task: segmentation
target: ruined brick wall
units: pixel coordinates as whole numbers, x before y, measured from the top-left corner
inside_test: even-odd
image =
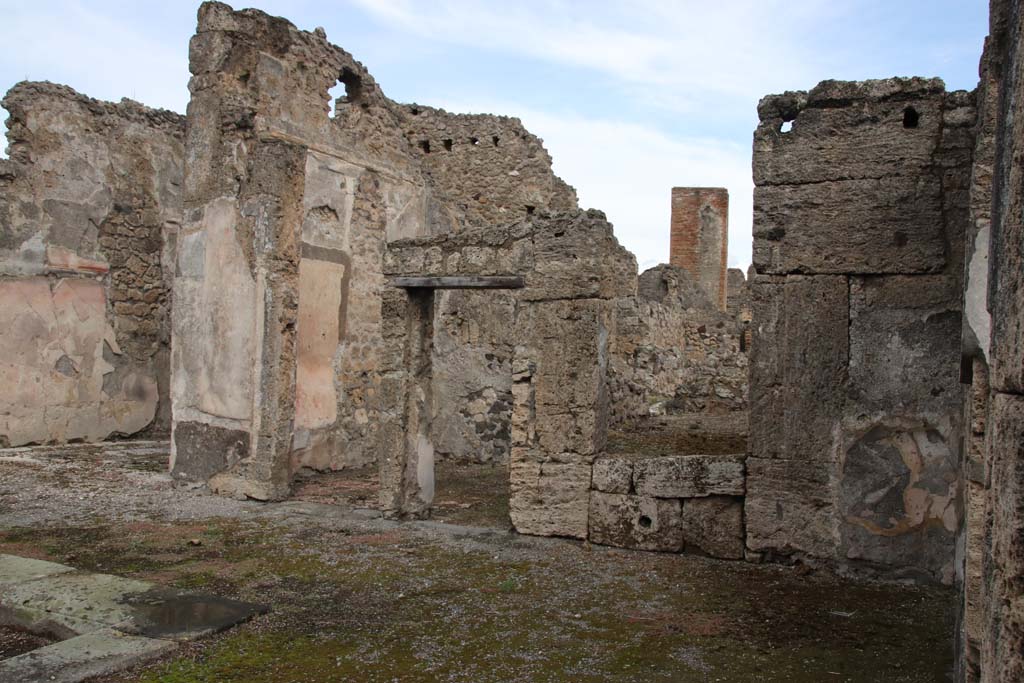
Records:
[[[751,351],[751,457],[747,460],[747,547],[769,555],[809,556],[893,574],[923,576],[951,584],[955,578],[954,550],[961,506],[960,445],[963,432],[959,372],[964,230],[967,224],[974,114],[973,97],[965,92],[946,93],[939,80],[894,79],[857,83],[825,81],[811,91],[766,97],[759,105],[760,124],[754,137],[754,262],[757,272],[752,284],[754,338]],[[792,120],[792,131],[781,132],[783,122]]]
[[[404,133],[417,154],[430,183],[447,212],[444,221],[435,221],[431,228],[432,232],[443,232],[453,225],[458,227],[490,225],[514,222],[539,210],[559,212],[577,209],[575,190],[552,173],[552,161],[541,140],[528,132],[517,118],[484,114],[453,114],[440,109],[413,104],[402,106]]]
[[[613,423],[655,412],[724,412],[746,409],[748,358],[740,349],[743,324],[735,318],[719,310],[682,268],[661,264],[644,272],[638,277],[638,296],[617,301],[616,324],[610,346],[609,375]]]
[[[126,99],[117,104],[93,100],[61,85],[22,82],[10,89],[2,103],[8,112],[9,160],[0,160],[0,350],[0,442],[11,445],[76,440],[93,441],[119,435],[163,435],[170,429],[169,370],[171,254],[181,215],[184,118],[171,112],[149,109]]]
[[[728,191],[723,188],[697,188],[675,187],[672,192],[670,251],[670,263],[686,270],[704,290],[712,302],[723,311],[726,307],[727,289],[728,208]]]

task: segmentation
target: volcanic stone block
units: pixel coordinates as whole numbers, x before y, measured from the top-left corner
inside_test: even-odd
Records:
[[[991,278],[989,284],[989,308],[992,314],[991,358],[991,383],[994,390],[1012,393],[1024,393],[1024,287],[1024,222],[1021,218],[1024,213],[1024,195],[1018,178],[1006,191],[998,225],[993,227]],[[1014,140],[1015,159],[1019,159],[1024,142]],[[1017,138],[1022,136],[1020,124],[1014,131]],[[1015,161],[1013,172],[1019,175],[1020,171]]]
[[[785,446],[784,433],[784,371],[783,354],[785,338],[785,309],[784,286],[785,278],[776,276],[755,275],[751,287],[753,339],[750,355],[749,388],[750,422],[750,450],[755,457],[784,457]]]
[[[849,339],[850,343],[849,396],[863,412],[952,414],[958,412],[963,397],[959,381],[961,320],[958,283],[953,277],[923,275],[851,278]]]
[[[747,490],[745,503],[747,546],[754,551],[768,551],[781,554],[804,553],[820,557],[835,557],[838,540],[833,514],[831,480],[834,467],[831,463],[816,461],[748,458],[746,462],[747,472]]]
[[[681,522],[687,551],[696,550],[713,557],[728,559],[743,559],[744,553],[743,498],[724,496],[708,496],[710,497],[687,499],[683,501]]]
[[[939,179],[932,175],[908,175],[889,178],[840,180],[808,185],[759,186],[755,189],[754,210],[754,265],[763,273],[840,273],[863,274],[936,272],[946,266],[946,249],[942,210],[942,189]]]
[[[683,547],[683,532],[681,520],[681,504],[679,500],[664,500],[645,496],[612,494],[593,491],[590,498],[589,540],[598,544],[652,551],[679,552]]]
[[[513,525],[519,533],[546,536],[562,536],[586,539],[590,488],[591,465],[587,463],[559,462],[537,462],[519,448],[512,447],[510,474],[510,515]]]
[[[592,474],[592,481],[591,486],[595,490],[607,493],[626,494],[630,492],[633,473],[633,465],[631,461],[625,458],[609,457],[603,457],[597,459],[594,463]]]
[[[1021,680],[1024,675],[1024,612],[1020,609],[1024,600],[1024,591],[1020,579],[1024,574],[1024,502],[1024,396],[996,393],[990,406],[988,455],[991,465],[991,506],[992,510],[990,571],[992,592],[989,602],[989,651],[985,653],[984,669],[993,672],[992,680],[1004,681]]]
[[[851,435],[841,463],[838,486],[838,513],[842,557],[887,565],[910,576],[923,575],[949,585],[954,579],[954,548],[959,520],[960,490],[957,458],[943,434],[916,421],[889,417],[885,424],[877,425],[860,434]]]
[[[784,368],[783,412],[784,444],[783,457],[793,459],[827,459],[832,457],[833,433],[842,414],[849,350],[848,328],[849,298],[847,279],[841,276],[792,276],[787,279],[784,289],[785,337],[782,353]]]
[[[940,79],[895,78],[857,82],[824,81],[807,93],[790,93],[766,97],[759,103],[758,112],[762,123],[755,134],[754,181],[758,186],[811,184],[837,180],[890,178],[903,175],[917,175],[931,166],[941,125],[944,85]],[[792,131],[785,133],[779,132],[783,121],[792,121]]]
[[[682,455],[649,458],[638,460],[634,466],[634,489],[638,495],[668,498],[690,498],[714,495],[741,495],[745,492],[744,455]]]

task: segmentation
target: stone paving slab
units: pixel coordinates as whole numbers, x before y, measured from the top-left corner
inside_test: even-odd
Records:
[[[42,560],[0,554],[0,589],[17,584],[56,575],[75,571],[72,567]]]
[[[115,629],[99,630],[56,643],[0,662],[0,681],[26,683],[37,681],[53,683],[78,683],[87,678],[113,673],[158,657],[178,647],[174,642],[150,638],[127,635]]]
[[[0,588],[0,604],[10,605],[19,610],[49,614],[56,622],[89,622],[103,626],[117,626],[129,621],[134,615],[133,607],[124,603],[124,596],[146,592],[153,588],[153,584],[111,575],[71,572],[59,574]]]
[[[160,655],[176,647],[177,643],[224,630],[267,611],[268,607],[212,596],[187,593],[156,586],[150,583],[111,575],[83,572],[64,565],[0,554],[0,621],[66,640],[0,662],[0,683],[19,681],[52,681],[75,683],[90,677],[119,670]]]

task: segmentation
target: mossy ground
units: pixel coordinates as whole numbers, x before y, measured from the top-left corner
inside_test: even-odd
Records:
[[[270,605],[272,612],[225,633],[185,645],[164,660],[93,683],[392,682],[699,681],[943,681],[952,665],[953,592],[943,589],[848,581],[822,571],[593,547],[576,541],[522,537],[507,532],[507,499],[499,468],[439,467],[439,501],[449,501],[445,522],[389,523],[326,498],[260,506],[239,503],[233,514],[204,515],[205,498],[186,503],[190,519],[167,517],[161,507],[144,508],[144,497],[131,499],[133,521],[120,521],[117,482],[96,487],[93,497],[74,504],[90,511],[73,522],[57,508],[47,524],[0,526],[0,552],[50,559],[79,567]],[[339,479],[323,481],[346,491],[354,486]],[[19,488],[41,480],[21,473]],[[97,468],[97,477],[110,475],[110,468]],[[53,491],[40,489],[40,501]]]

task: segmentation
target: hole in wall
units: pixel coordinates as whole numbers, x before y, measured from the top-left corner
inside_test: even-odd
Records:
[[[639,518],[639,526],[642,528],[647,529],[651,528],[652,524],[652,519],[648,516],[644,515]]]
[[[417,107],[416,106],[412,106],[411,108],[410,106],[410,112],[413,116],[417,116],[419,115],[421,110]]]
[[[527,216],[528,215],[533,215],[535,211],[536,207],[530,205],[526,205],[525,207]]]
[[[780,133],[786,134],[792,131],[793,125],[793,120],[783,122],[780,128]]]
[[[492,142],[495,147],[499,146],[500,138],[497,136],[492,136]]]
[[[428,154],[432,151],[428,140],[421,140],[418,144],[423,153]]]
[[[453,140],[451,139],[444,139],[443,141],[443,145],[446,151],[450,152],[453,148]]]
[[[474,145],[478,145],[480,140],[476,137],[470,137],[469,140],[470,144]]]
[[[363,86],[362,77],[349,67],[345,67],[339,76],[337,84],[328,91],[330,103],[330,117],[335,117],[345,106],[361,102],[363,93]]]
[[[912,107],[908,107],[904,110],[903,117],[903,127],[908,129],[917,128],[919,123],[920,114]]]

